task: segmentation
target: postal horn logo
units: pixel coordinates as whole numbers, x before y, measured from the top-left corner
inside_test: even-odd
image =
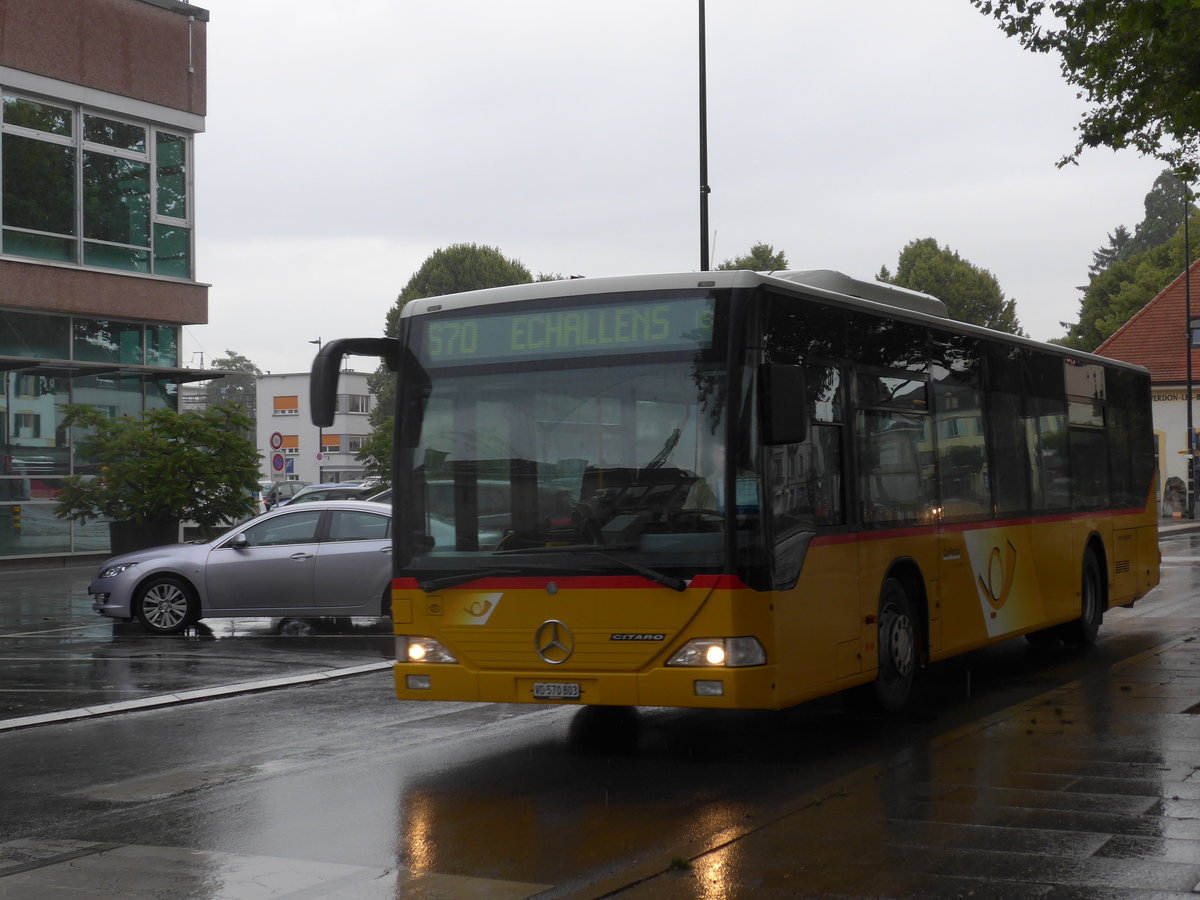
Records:
[[[1000,610],[1008,600],[1015,575],[1017,560],[1017,551],[1011,541],[1006,541],[1006,549],[1002,557],[1000,547],[993,547],[987,563],[986,582],[983,573],[977,576],[981,594],[995,610]]]

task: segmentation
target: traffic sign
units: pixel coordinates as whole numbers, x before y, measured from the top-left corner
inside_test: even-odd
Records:
[[[283,437],[281,433],[275,431],[270,438],[271,449],[278,450],[282,447],[283,441]]]
[[[272,460],[272,466],[275,471],[283,471],[285,464],[285,460],[283,455],[278,453],[273,455]]]

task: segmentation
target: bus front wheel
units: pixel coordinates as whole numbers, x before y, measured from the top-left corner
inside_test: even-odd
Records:
[[[875,681],[871,686],[876,704],[886,712],[897,712],[906,705],[911,694],[918,661],[918,630],[913,604],[899,579],[890,578],[885,581],[881,592],[878,622],[878,673]]]

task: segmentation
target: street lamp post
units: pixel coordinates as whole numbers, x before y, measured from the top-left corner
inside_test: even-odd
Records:
[[[317,471],[317,483],[323,483],[324,481],[321,462],[322,464],[323,427],[318,424],[318,447],[316,455]],[[319,354],[322,344],[322,340],[319,336],[317,339],[308,341],[308,343],[317,345]],[[310,410],[312,401],[310,395],[309,402]]]
[[[1193,400],[1192,396],[1193,378],[1192,353],[1195,333],[1191,314],[1189,222],[1190,218],[1190,189],[1186,179],[1183,183],[1184,248],[1184,278],[1185,312],[1187,328],[1186,363],[1186,382],[1187,446],[1185,458],[1187,466],[1186,513],[1187,518],[1195,518],[1195,461],[1196,443],[1193,422]]]
[[[708,242],[708,197],[710,190],[708,183],[707,154],[706,49],[705,26],[705,0],[698,0],[699,26],[699,153],[700,183],[700,271],[706,271],[710,269]]]

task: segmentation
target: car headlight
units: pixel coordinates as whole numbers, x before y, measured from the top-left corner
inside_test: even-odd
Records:
[[[689,641],[668,659],[667,665],[672,666],[707,667],[740,667],[761,665],[766,663],[766,656],[764,648],[754,636],[727,638],[702,638]]]
[[[137,562],[128,562],[109,566],[101,570],[98,575],[99,578],[109,578],[114,577],[137,565]]]
[[[425,663],[456,663],[457,659],[449,652],[445,646],[433,638],[425,636],[398,636],[396,640],[397,646],[397,659],[402,662]]]

